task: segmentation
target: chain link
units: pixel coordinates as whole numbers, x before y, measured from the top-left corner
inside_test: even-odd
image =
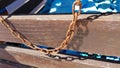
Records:
[[[79,60],[85,60],[87,58],[79,57],[68,56],[64,56],[54,55],[49,54],[46,56],[48,56],[54,59],[59,60],[64,60],[68,61]]]
[[[75,32],[77,19],[80,14],[81,4],[80,0],[76,0],[73,4],[72,10],[73,18],[72,22],[70,24],[66,34],[66,37],[62,42],[59,47],[58,47],[54,49],[45,49],[37,47],[37,45],[33,43],[29,40],[22,34],[17,30],[16,29],[12,23],[8,22],[8,19],[4,19],[1,15],[1,19],[0,19],[2,23],[3,23],[6,28],[8,28],[13,35],[18,38],[24,43],[31,48],[35,50],[37,50],[46,54],[54,54],[58,53],[61,49],[65,49],[66,48],[68,44],[71,40],[73,37]],[[79,6],[78,12],[75,12],[76,7],[75,9],[76,4],[78,6]]]

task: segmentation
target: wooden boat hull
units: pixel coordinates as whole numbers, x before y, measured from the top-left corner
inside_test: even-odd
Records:
[[[100,14],[92,15],[86,15],[82,14],[84,15],[79,16],[79,21],[80,28],[78,29],[79,33],[77,31],[74,37],[69,44],[70,45],[66,48],[69,49],[71,49],[81,51],[92,53],[104,54],[107,55],[120,56],[120,50],[119,52],[120,46],[119,48],[120,42],[119,43],[120,37],[120,19],[119,14],[105,15],[98,15]],[[12,16],[9,20],[16,28],[19,31],[23,34],[29,39],[33,42],[39,44],[48,46],[55,47],[59,46],[62,41],[65,37],[65,34],[72,19],[72,15],[33,15],[29,16],[29,15],[27,16]],[[21,41],[13,36],[8,29],[5,28],[1,22],[0,24],[0,40],[3,41],[14,42],[21,43]],[[94,64],[94,61],[91,61],[90,64]],[[115,68],[117,68],[117,66],[117,65],[112,64],[114,65],[112,66],[116,66]],[[106,65],[108,64],[106,63],[105,63]],[[98,66],[99,68],[99,63]],[[118,66],[119,67],[119,64]]]

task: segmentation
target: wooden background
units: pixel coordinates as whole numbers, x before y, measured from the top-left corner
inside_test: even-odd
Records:
[[[107,55],[120,56],[120,46],[119,48],[120,42],[119,43],[120,37],[120,19],[119,14],[103,15],[98,14],[92,15],[93,14],[85,15],[84,14],[79,16],[79,20],[78,21],[80,26],[79,30],[78,28],[74,37],[69,44],[70,45],[66,48],[85,52],[94,53],[103,54]],[[60,46],[59,45],[65,37],[65,34],[70,23],[72,19],[72,15],[35,15],[31,16],[27,15],[29,16],[13,16],[10,18],[9,19],[12,24],[14,24],[14,25],[18,31],[19,31],[23,34],[29,39],[33,42],[39,44],[54,47]],[[0,22],[0,39],[1,41],[16,42],[21,43],[21,41],[13,36],[8,29],[6,29]],[[108,66],[107,65],[111,68],[119,68],[120,66],[116,64],[113,64],[109,66],[109,63],[100,62],[102,64],[104,64],[104,66]],[[87,61],[84,63],[89,62],[90,66],[93,66],[94,64],[98,67],[100,67],[100,64],[97,65],[98,61],[96,64],[95,61]],[[58,62],[58,64],[62,64],[57,61],[51,60],[50,61]],[[87,67],[89,68],[89,65],[85,67],[87,68]],[[82,65],[88,65],[86,64],[82,63],[84,64]],[[72,64],[68,64],[68,66],[70,65]],[[25,53],[26,54],[29,52]],[[5,15],[4,17],[6,17]],[[80,62],[79,64],[81,64]],[[76,63],[75,64],[76,66]]]

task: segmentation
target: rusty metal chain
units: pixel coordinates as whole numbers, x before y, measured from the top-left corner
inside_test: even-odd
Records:
[[[25,44],[31,48],[35,50],[37,50],[46,54],[54,54],[58,53],[61,49],[65,49],[66,48],[68,44],[71,40],[73,37],[75,32],[77,19],[80,14],[81,4],[80,0],[76,0],[73,4],[72,10],[73,18],[73,19],[69,26],[68,30],[66,34],[66,37],[62,42],[59,47],[52,49],[45,49],[37,47],[37,45],[33,43],[29,40],[23,35],[18,31],[16,29],[12,23],[8,22],[8,20],[3,18],[1,15],[1,19],[0,19],[2,23],[3,23],[6,28],[8,28],[13,35],[18,38]]]

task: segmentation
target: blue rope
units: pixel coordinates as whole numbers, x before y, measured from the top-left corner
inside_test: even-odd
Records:
[[[86,52],[82,52],[73,50],[68,50],[62,49],[64,50],[60,50],[59,54],[72,55],[70,56],[82,57],[88,59],[93,59],[101,61],[104,61],[116,63],[120,63],[120,57],[112,56],[103,55],[99,54],[90,54]],[[52,49],[54,48],[46,46],[40,45],[38,45],[39,48]],[[20,47],[30,49],[32,49],[24,44],[20,44]]]
[[[6,8],[2,8],[1,10],[0,8],[0,14],[4,13],[6,10]]]

